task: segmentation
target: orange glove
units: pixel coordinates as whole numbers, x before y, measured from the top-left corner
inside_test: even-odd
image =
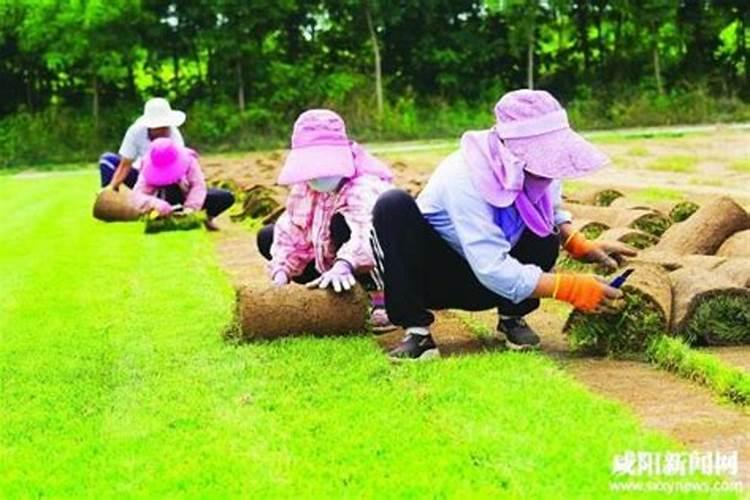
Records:
[[[592,311],[597,308],[605,296],[603,284],[597,280],[594,276],[582,274],[555,274],[555,286],[552,297],[556,299],[568,302],[578,309],[584,311]]]
[[[581,232],[577,231],[570,235],[563,246],[563,247],[574,259],[579,259],[584,257],[595,248],[595,244],[587,239]]]

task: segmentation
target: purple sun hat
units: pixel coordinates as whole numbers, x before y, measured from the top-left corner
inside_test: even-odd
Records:
[[[325,109],[314,109],[303,112],[297,119],[294,125],[290,150],[278,179],[278,184],[286,185],[309,181],[317,178],[339,176],[348,178],[355,174],[354,158],[350,141],[347,135],[344,120],[335,112]]]
[[[512,153],[524,162],[526,171],[541,177],[556,179],[580,177],[591,173],[605,166],[610,161],[607,156],[570,128],[566,111],[554,97],[546,91],[518,90],[505,94],[498,102],[495,107],[496,124],[495,131]]]
[[[148,151],[143,160],[142,174],[145,180],[149,185],[161,187],[176,183],[187,173],[193,158],[187,149],[178,145],[171,138],[159,138],[152,142]]]

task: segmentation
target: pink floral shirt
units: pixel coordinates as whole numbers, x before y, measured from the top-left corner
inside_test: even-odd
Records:
[[[374,266],[374,259],[369,241],[372,222],[372,209],[380,194],[392,188],[392,184],[372,175],[362,175],[349,180],[339,191],[331,193],[320,193],[310,189],[306,183],[293,184],[286,203],[286,210],[276,223],[274,231],[274,241],[271,249],[272,259],[269,265],[269,271],[272,276],[279,271],[283,270],[291,277],[301,274],[309,262],[314,261],[317,270],[322,273],[330,269],[337,258],[345,260],[358,270],[368,270]],[[342,215],[351,231],[351,238],[335,252],[331,238],[330,229],[332,217],[338,213]]]

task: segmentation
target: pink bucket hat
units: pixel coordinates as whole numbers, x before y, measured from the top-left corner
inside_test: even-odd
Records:
[[[160,138],[153,141],[147,154],[143,160],[142,174],[145,180],[149,185],[158,186],[165,186],[176,183],[186,174],[193,159],[186,148],[178,146],[170,138]]]
[[[297,119],[294,125],[291,148],[278,179],[278,184],[285,185],[309,181],[316,178],[337,176],[349,178],[355,174],[354,157],[343,119],[333,111],[325,109],[314,109],[303,112]]]
[[[566,112],[555,98],[547,91],[517,90],[505,94],[495,106],[496,125],[495,132],[513,154],[524,162],[526,171],[541,177],[556,179],[580,177],[591,173],[605,166],[609,161],[608,157],[570,128]]]

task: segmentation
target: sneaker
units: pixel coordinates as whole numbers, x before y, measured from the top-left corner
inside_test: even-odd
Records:
[[[208,218],[204,223],[204,227],[209,231],[213,232],[220,231],[220,229],[213,218]]]
[[[370,316],[370,325],[374,333],[381,334],[395,330],[399,328],[392,324],[384,308],[380,307],[372,309]]]
[[[390,359],[394,361],[412,361],[432,359],[440,356],[439,351],[431,335],[426,335],[410,334],[407,330],[407,334],[398,346],[393,349],[389,352]]]
[[[506,345],[509,349],[516,350],[528,350],[537,349],[540,344],[540,337],[528,325],[522,317],[514,317],[512,318],[500,318],[497,330],[505,336]]]

